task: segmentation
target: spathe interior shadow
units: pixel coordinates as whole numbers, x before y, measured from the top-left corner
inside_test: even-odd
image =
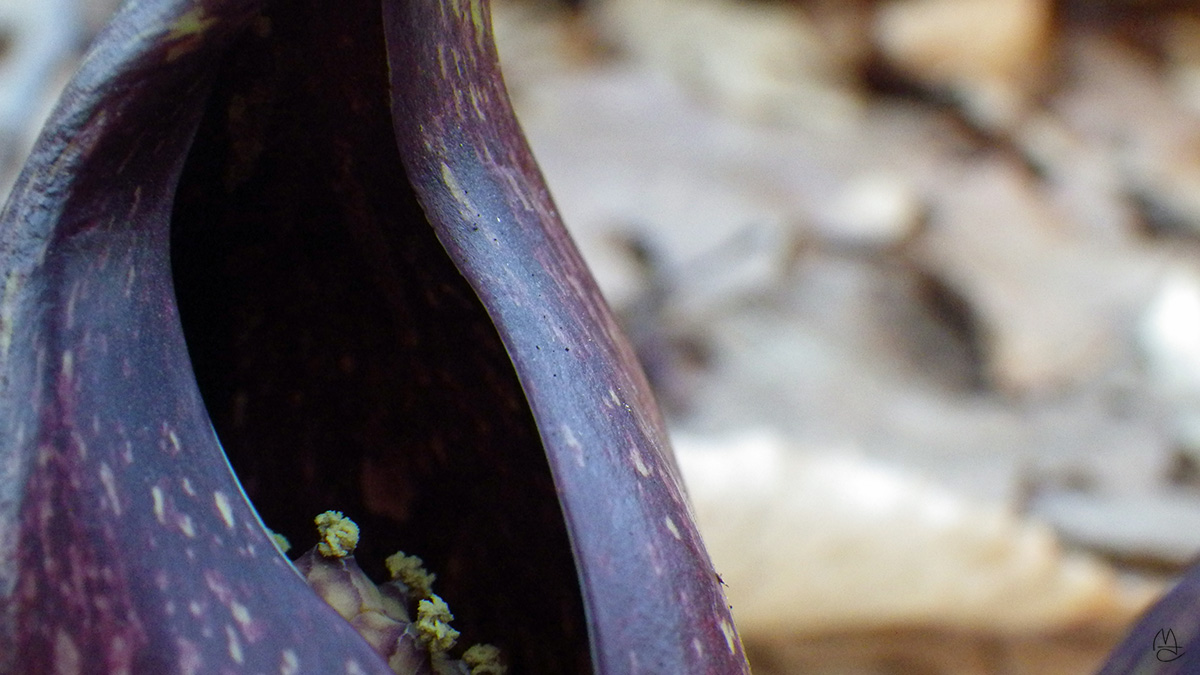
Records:
[[[590,672],[586,628],[569,541],[539,435],[507,353],[487,313],[434,236],[405,176],[392,133],[385,48],[378,5],[367,0],[338,3],[271,3],[226,56],[179,184],[170,232],[174,285],[192,365],[211,418],[232,465],[267,526],[285,534],[302,550],[313,543],[312,517],[327,509],[343,510],[363,527],[358,557],[368,573],[383,578],[382,558],[399,549],[422,556],[439,576],[436,590],[450,602],[465,642],[490,641],[505,647],[516,673]]]

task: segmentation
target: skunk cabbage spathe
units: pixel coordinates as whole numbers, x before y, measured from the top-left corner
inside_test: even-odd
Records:
[[[48,123],[0,218],[0,673],[388,673],[387,665],[300,577],[272,544],[261,521],[301,541],[318,511],[342,508],[371,533],[357,555],[369,572],[396,548],[422,553],[471,638],[499,643],[515,673],[740,673],[748,670],[716,577],[696,532],[654,402],[633,356],[561,224],[511,111],[499,72],[486,0],[127,0],[91,50]]]

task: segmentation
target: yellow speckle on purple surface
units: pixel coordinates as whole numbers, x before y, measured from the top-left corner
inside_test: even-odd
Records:
[[[64,630],[60,629],[56,634],[55,638],[53,658],[54,662],[54,673],[61,675],[77,675],[82,672],[82,662],[81,655],[74,641]]]
[[[190,516],[183,514],[178,517],[177,524],[182,533],[189,538],[194,538],[196,534],[194,523]]]
[[[286,554],[292,547],[289,540],[283,535],[272,531],[268,531],[276,548],[282,553]]]
[[[162,489],[157,486],[152,486],[151,493],[153,504],[152,509],[157,521],[161,524],[166,524],[164,495]]]
[[[244,605],[236,601],[231,601],[230,606],[230,612],[236,622],[244,628],[250,624],[252,620],[248,608]]]
[[[648,477],[652,474],[652,470],[647,466],[641,453],[637,447],[631,447],[630,452],[630,458],[637,472],[644,477]]]
[[[220,491],[214,491],[214,503],[223,521],[228,529],[233,529],[235,524],[232,509],[227,495]]]
[[[166,42],[176,42],[166,51],[165,60],[171,62],[184,55],[196,49],[200,44],[202,34],[218,20],[214,17],[206,16],[202,8],[197,8],[184,14],[177,19],[166,37]]]
[[[681,533],[671,517],[666,515],[665,520],[665,524],[667,528],[674,538],[678,540],[682,540]]]
[[[117,491],[115,476],[111,468],[107,462],[100,462],[99,477],[104,489],[109,507],[115,515],[119,516],[123,513]]]
[[[295,651],[291,649],[284,649],[281,655],[280,670],[280,675],[296,675],[299,671],[300,663],[299,658]]]
[[[74,360],[73,353],[70,349],[63,352],[61,360],[61,370],[65,379],[70,380],[73,376],[73,368]]]
[[[0,298],[0,363],[5,360],[11,346],[13,333],[13,317],[16,311],[17,295],[22,285],[22,277],[15,271],[11,271],[5,280],[3,295]]]
[[[228,651],[232,660],[239,665],[244,663],[244,654],[235,629],[232,625],[226,624],[225,629],[228,642]]]
[[[728,620],[722,619],[720,622],[720,627],[727,643],[730,653],[736,653],[736,634],[735,630]]]
[[[481,0],[470,0],[470,9],[471,17],[475,30],[475,36],[478,47],[483,50],[485,37],[487,36],[486,29],[484,11]]]
[[[467,192],[462,186],[449,166],[443,162],[441,169],[443,183],[456,202],[459,213],[464,222],[470,223],[480,213],[471,201]]]

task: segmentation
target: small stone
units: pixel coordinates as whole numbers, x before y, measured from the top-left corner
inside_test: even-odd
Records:
[[[815,219],[815,226],[821,236],[834,243],[871,249],[882,249],[898,245],[916,232],[923,213],[922,203],[913,186],[900,177],[881,173],[866,173],[848,181],[833,199],[818,209]]]
[[[1051,529],[1005,508],[960,496],[908,471],[846,453],[803,451],[777,434],[760,430],[716,437],[673,436],[679,464],[695,506],[697,522],[718,571],[728,585],[726,589],[740,632],[762,636],[826,634],[896,625],[938,626],[948,630],[1045,635],[1085,624],[1118,631],[1153,599],[1154,585],[1125,586],[1111,567],[1094,557],[1065,551]]]
[[[1179,267],[1166,274],[1140,322],[1138,334],[1139,345],[1145,359],[1146,371],[1154,386],[1171,408],[1175,436],[1180,447],[1194,457],[1200,456],[1200,270],[1190,267]]]
[[[961,98],[970,117],[988,127],[1007,127],[1018,115],[1032,89],[1037,85],[1049,47],[1052,7],[1046,0],[894,0],[879,6],[874,24],[875,41],[883,56],[895,67],[926,86],[951,91]]]
[[[1200,501],[1196,495],[1164,489],[1155,494],[1125,495],[1109,495],[1064,491],[1050,492],[1033,497],[1029,505],[1030,513],[1050,523],[1065,540],[1114,557],[1135,560],[1153,560],[1180,567],[1188,565],[1200,548]]]

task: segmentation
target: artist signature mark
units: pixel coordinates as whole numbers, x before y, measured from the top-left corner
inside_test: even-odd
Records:
[[[1156,659],[1161,662],[1170,662],[1175,660],[1182,656],[1184,652],[1179,646],[1172,629],[1160,629],[1155,636],[1153,643]]]

